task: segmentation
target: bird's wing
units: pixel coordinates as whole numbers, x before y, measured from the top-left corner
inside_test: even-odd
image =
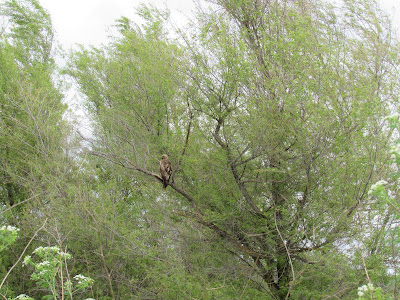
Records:
[[[167,173],[170,175],[171,175],[172,171],[172,165],[170,161],[168,161],[166,165],[166,169],[165,167]]]

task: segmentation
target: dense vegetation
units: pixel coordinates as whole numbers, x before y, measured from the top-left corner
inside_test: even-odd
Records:
[[[373,0],[345,0],[338,6],[319,1],[213,0],[209,9],[199,10],[196,22],[172,33],[167,12],[143,5],[136,10],[144,22],[139,26],[123,16],[116,23],[117,32],[106,46],[72,49],[62,70],[57,65],[58,52],[49,14],[36,0],[6,0],[0,4],[0,296],[5,299],[254,299],[399,299],[400,205],[397,186],[400,149],[397,145],[398,128],[400,44],[392,30],[390,21]],[[90,132],[77,131],[67,116],[68,107],[63,101],[68,80],[73,80],[81,93],[90,121]],[[165,191],[157,177],[160,157],[168,153],[173,165],[173,175]]]

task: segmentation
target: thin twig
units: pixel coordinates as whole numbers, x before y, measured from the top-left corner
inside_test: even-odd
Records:
[[[367,278],[370,285],[372,286],[372,282],[369,276],[369,275],[366,264],[364,256],[361,250],[362,249],[359,249],[360,251],[361,256],[362,260],[365,273]],[[375,299],[373,289],[371,288],[369,289],[371,296],[372,297],[370,298]]]
[[[11,208],[15,208],[15,207],[27,202],[35,198],[41,194],[43,193],[39,193],[39,194],[33,196],[25,200],[13,205],[14,206],[11,206],[3,211],[0,212],[0,215],[8,211],[9,210],[13,209]]]
[[[21,260],[27,249],[35,237],[38,233],[40,231],[43,229],[47,221],[47,218],[46,218],[43,224],[34,234],[31,238],[27,245],[25,247],[20,256],[16,262],[9,270],[5,276],[0,284],[0,289],[1,289],[5,281],[11,272],[19,262]]]

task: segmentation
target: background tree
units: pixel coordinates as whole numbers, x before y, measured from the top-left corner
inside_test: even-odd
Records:
[[[56,66],[54,61],[53,32],[49,15],[35,0],[17,1],[12,0],[2,2],[0,6],[1,29],[0,52],[0,201],[0,224],[12,224],[20,229],[21,236],[11,250],[2,253],[2,265],[0,270],[2,279],[20,255],[30,239],[36,236],[34,232],[42,225],[45,218],[45,210],[51,205],[52,199],[62,196],[65,180],[71,170],[71,164],[66,163],[70,154],[66,145],[68,127],[62,118],[66,108],[62,101],[63,96],[59,85],[56,81]],[[27,276],[19,264],[8,278],[0,292],[5,297],[15,296],[14,292],[22,292],[26,287]]]
[[[65,107],[61,102],[62,96],[59,88],[55,86],[52,76],[54,74],[55,66],[52,54],[53,35],[50,17],[46,11],[35,1],[6,1],[1,8],[3,23],[8,26],[1,29],[3,33],[0,48],[1,63],[0,82],[1,94],[0,98],[1,112],[1,146],[2,198],[5,204],[12,206],[28,196],[24,190],[24,186],[32,174],[37,172],[38,162],[42,163],[60,151],[59,144],[63,136],[55,133],[62,127],[61,120]]]

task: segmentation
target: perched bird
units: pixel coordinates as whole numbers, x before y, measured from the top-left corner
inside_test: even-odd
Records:
[[[170,177],[172,172],[172,165],[168,157],[168,155],[164,154],[163,153],[160,163],[160,171],[161,177],[163,181],[163,188],[166,189],[167,185],[168,187]]]

